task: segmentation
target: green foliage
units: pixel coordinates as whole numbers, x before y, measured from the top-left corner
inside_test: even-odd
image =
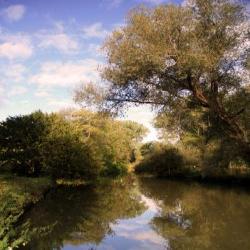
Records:
[[[93,158],[97,163],[100,168],[102,175],[113,175],[126,172],[127,166],[130,162],[135,161],[135,151],[139,142],[140,142],[147,131],[142,125],[129,121],[121,121],[115,120],[108,116],[103,114],[94,113],[84,110],[79,111],[76,110],[72,111],[64,111],[62,115],[72,123],[73,127],[77,128],[84,137],[83,138],[86,144],[91,146]]]
[[[93,157],[91,145],[89,145],[85,142],[80,130],[72,125],[73,124],[66,120],[62,117],[58,115],[51,115],[51,121],[50,132],[46,136],[42,149],[42,153],[44,157],[45,172],[49,174],[55,178],[76,178],[81,177],[88,178],[92,178],[97,176],[99,172],[99,167],[97,162]]]
[[[20,174],[27,175],[39,175],[42,170],[43,164],[43,157],[41,152],[41,148],[45,137],[49,130],[49,117],[41,112],[40,111],[31,114],[31,115],[12,117],[7,118],[6,121],[0,122],[0,148],[1,146],[0,159],[2,164],[7,164],[11,168],[13,172]]]
[[[27,175],[38,176],[42,174],[49,175],[54,178],[83,178],[87,179],[96,177],[101,173],[105,175],[121,174],[125,172],[129,163],[136,160],[134,152],[138,143],[146,132],[145,128],[137,123],[117,121],[107,116],[82,110],[83,111],[66,111],[59,114],[54,114],[48,115],[41,112],[36,112],[29,115],[8,118],[0,124],[0,144],[1,148],[0,155],[1,169],[10,168],[12,172],[21,175]]]
[[[152,144],[154,143],[147,143],[149,144],[144,144],[141,148],[144,159],[136,166],[135,171],[138,173],[148,173],[159,176],[163,177],[170,176],[176,176],[180,174],[182,175],[185,170],[184,161],[183,157],[177,148],[172,147],[162,144],[158,143]]]
[[[10,242],[12,242],[11,246],[14,247],[23,243],[25,238],[20,237],[17,241],[15,227],[27,208],[41,199],[45,191],[52,187],[52,183],[49,179],[45,178],[39,178],[15,177],[8,175],[0,175],[0,190],[1,188],[0,197],[0,249],[6,249],[10,246]]]
[[[90,146],[83,142],[80,132],[75,129],[70,123],[59,116],[55,114],[47,115],[40,112],[36,112],[29,115],[8,118],[7,120],[1,123],[0,131],[1,141],[1,162],[10,167],[13,173],[16,173],[20,175],[29,175],[38,176],[42,174],[50,175],[54,178],[63,177],[67,177],[72,178],[77,176],[92,177],[98,175],[98,166],[92,158]]]
[[[104,167],[102,172],[101,173],[102,176],[115,176],[113,177],[123,175],[127,173],[127,167],[126,165],[121,163],[120,164],[116,164],[112,163],[114,164],[110,163],[112,164],[107,165]]]
[[[250,175],[249,163],[245,161],[241,154],[241,149],[232,143],[225,140],[218,139],[214,139],[203,145],[201,141],[194,144],[193,139],[190,145],[190,140],[181,141],[175,145],[175,147],[163,143],[153,142],[142,145],[141,152],[143,158],[135,167],[135,171],[138,173],[146,173],[161,177],[170,177],[193,178],[201,179],[205,178],[218,179],[222,181],[225,180],[239,180],[237,181],[248,179]]]
[[[249,166],[249,155],[240,147],[235,142],[223,128],[218,120],[214,119],[210,112],[202,108],[197,108],[190,112],[179,112],[174,114],[161,113],[156,119],[155,123],[156,127],[160,129],[163,139],[167,140],[169,134],[178,134],[179,136],[178,147],[190,164],[200,168],[201,171],[210,169],[214,171],[216,168],[221,169],[230,168],[232,162],[238,158],[242,160],[244,166]],[[245,112],[239,114],[239,120],[241,124],[244,124],[246,134],[249,134],[249,124],[248,126],[249,109],[247,103]],[[233,103],[238,103],[231,101],[237,98],[236,96],[232,96],[225,105],[229,109],[234,109]],[[240,102],[247,102],[248,98],[242,97]],[[240,96],[247,96],[247,92],[243,92]],[[174,118],[178,115],[178,119]]]

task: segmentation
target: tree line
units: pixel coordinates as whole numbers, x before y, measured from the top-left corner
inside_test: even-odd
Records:
[[[63,112],[50,114],[43,113],[39,111],[26,115],[10,117],[0,123],[0,169],[3,171],[9,171],[15,174],[27,176],[35,176],[48,175],[54,178],[95,178],[101,175],[116,175],[127,171],[127,165],[135,160],[137,145],[147,131],[143,126],[131,121],[117,121],[108,116],[90,112],[85,110],[68,110]]]

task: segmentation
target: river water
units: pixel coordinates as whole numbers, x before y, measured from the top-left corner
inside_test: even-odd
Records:
[[[250,193],[243,189],[193,183],[189,183],[149,178],[129,177],[113,181],[107,181],[99,185],[79,188],[59,188],[48,194],[45,199],[28,212],[22,222],[16,229],[20,237],[27,239],[23,249],[46,250],[54,249],[81,250],[92,250],[96,249],[105,250],[158,250],[162,249],[191,250],[250,250]]]

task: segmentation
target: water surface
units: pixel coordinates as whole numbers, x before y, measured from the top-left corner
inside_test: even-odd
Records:
[[[93,187],[73,188],[60,188],[48,194],[45,199],[35,206],[26,216],[16,229],[16,235],[26,239],[26,245],[23,249],[46,250],[52,249],[83,250],[91,250],[95,249],[108,250],[116,249],[121,250],[148,250],[172,249],[199,250],[207,249],[220,250],[238,249],[245,250],[250,250],[250,192],[240,189],[187,183],[149,178],[141,178],[129,177]]]

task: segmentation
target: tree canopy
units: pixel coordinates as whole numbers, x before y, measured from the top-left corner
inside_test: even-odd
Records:
[[[241,146],[243,151],[249,153],[249,133],[238,117],[246,111],[247,99],[235,101],[229,110],[227,104],[232,97],[248,91],[249,81],[249,70],[247,64],[249,49],[249,21],[243,5],[236,1],[220,0],[192,0],[181,6],[165,4],[152,8],[141,6],[132,10],[128,15],[125,25],[114,31],[107,39],[104,45],[107,57],[107,63],[102,72],[103,79],[109,83],[107,89],[97,90],[94,84],[90,84],[76,91],[75,99],[79,102],[95,99],[105,109],[121,108],[127,103],[149,103],[156,107],[160,110],[174,116],[177,111],[186,111],[201,107],[210,112],[223,127],[226,134]]]

